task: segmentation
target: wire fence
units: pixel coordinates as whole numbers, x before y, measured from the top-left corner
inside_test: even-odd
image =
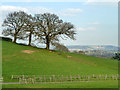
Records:
[[[96,75],[92,74],[94,75],[12,75],[11,79],[15,79],[19,80],[19,83],[26,83],[24,84],[33,83],[41,83],[50,82],[48,83],[53,82],[55,83],[56,82],[76,82],[74,81],[78,82],[85,81],[89,81],[104,80],[119,80],[119,75],[118,74],[114,75],[106,75],[108,74],[104,75]]]

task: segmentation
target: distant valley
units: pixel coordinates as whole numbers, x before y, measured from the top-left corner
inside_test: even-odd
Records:
[[[118,50],[118,47],[117,46],[107,45],[74,45],[72,46],[66,46],[69,50],[71,52],[80,53],[84,54],[83,53],[87,55],[98,57],[111,58],[113,57]]]
[[[118,51],[118,47],[117,46],[107,45],[73,45],[69,46],[65,46],[69,49],[73,49],[86,50],[109,50]]]

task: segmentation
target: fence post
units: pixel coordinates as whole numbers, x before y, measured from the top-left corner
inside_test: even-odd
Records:
[[[12,80],[13,78],[13,74],[11,78]]]
[[[25,84],[27,84],[27,80],[25,79],[23,79]]]
[[[54,83],[55,76],[54,74],[53,77],[53,81]]]
[[[72,75],[70,75],[70,79],[72,83]]]
[[[27,83],[31,83],[29,84],[33,83],[33,78],[29,78],[29,82]]]
[[[88,82],[90,79],[89,74],[88,76]]]
[[[119,74],[117,74],[117,80],[119,80]]]
[[[92,78],[94,81],[95,76],[93,73]]]
[[[114,80],[114,75],[112,75],[112,80]]]
[[[50,78],[50,83],[51,81],[51,76]]]
[[[35,79],[32,79],[32,83],[34,84],[35,83]]]
[[[44,74],[44,82],[46,82],[46,78]]]
[[[110,80],[110,75],[108,75],[108,80]]]
[[[64,81],[63,76],[62,74],[61,77],[61,81]]]
[[[66,75],[66,82],[68,79],[68,75]]]
[[[40,82],[41,82],[41,77],[38,77]]]
[[[80,82],[80,75],[78,75],[79,80]]]
[[[24,75],[22,75],[23,80],[24,79]]]
[[[21,84],[21,80],[22,81],[20,77],[19,79],[19,83]]]
[[[105,76],[105,80],[107,80],[107,73]]]
[[[98,80],[98,75],[96,75],[96,80]]]
[[[116,80],[118,80],[118,76],[116,74]]]
[[[27,80],[30,85],[31,82],[31,78],[27,78],[29,79]]]
[[[56,78],[54,74],[54,80],[56,83]]]
[[[102,77],[100,73],[99,78],[100,81]]]
[[[44,78],[40,77],[40,81],[42,82],[43,80],[42,79]]]

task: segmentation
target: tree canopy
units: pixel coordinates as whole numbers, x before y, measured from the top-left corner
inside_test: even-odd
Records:
[[[75,33],[76,35],[74,25],[69,22],[65,22],[57,16],[58,15],[48,13],[40,14],[35,14],[34,16],[30,15],[29,15],[26,13],[22,11],[17,12],[9,13],[7,17],[4,21],[2,26],[4,27],[3,34],[3,35],[7,36],[9,35],[13,37],[14,37],[14,41],[12,42],[16,43],[16,40],[19,39],[24,39],[29,38],[29,45],[31,45],[32,37],[33,34],[35,39],[35,40],[40,41],[38,42],[42,43],[46,44],[46,49],[49,49],[50,47],[50,45],[54,45],[59,42],[60,38],[64,39],[69,38],[75,40]]]
[[[23,35],[21,34],[21,30],[22,31],[26,21],[26,17],[28,17],[28,14],[22,11],[16,12],[16,11],[12,13],[9,13],[5,20],[4,21],[2,25],[4,28],[2,34],[6,36],[10,36],[14,37],[14,41],[12,42],[16,43],[17,37],[19,39],[23,39]]]
[[[74,30],[74,25],[69,22],[63,22],[63,20],[59,19],[59,17],[57,15],[48,13],[43,13],[45,14],[36,14],[35,17],[37,21],[38,28],[37,32],[39,33],[37,33],[38,37],[37,39],[41,40],[39,41],[46,44],[46,49],[49,49],[51,43],[53,46],[55,42],[59,42],[59,38],[69,38],[74,40],[75,38],[74,34],[75,35],[76,34]]]

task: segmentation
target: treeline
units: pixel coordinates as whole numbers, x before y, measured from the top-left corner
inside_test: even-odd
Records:
[[[18,40],[22,39],[23,40],[27,40],[28,38],[29,44],[27,45],[31,46],[31,44],[32,40],[37,41],[37,42],[46,44],[46,49],[49,49],[50,47],[50,45],[54,45],[59,42],[60,38],[64,39],[69,38],[75,40],[75,33],[76,35],[74,25],[69,22],[62,22],[64,21],[57,16],[58,15],[48,13],[40,14],[36,14],[34,15],[28,14],[22,11],[17,11],[19,12],[14,11],[16,12],[9,13],[5,19],[2,25],[3,26],[3,30],[2,34],[5,36],[12,36],[14,38],[13,42],[16,43],[17,38]]]

